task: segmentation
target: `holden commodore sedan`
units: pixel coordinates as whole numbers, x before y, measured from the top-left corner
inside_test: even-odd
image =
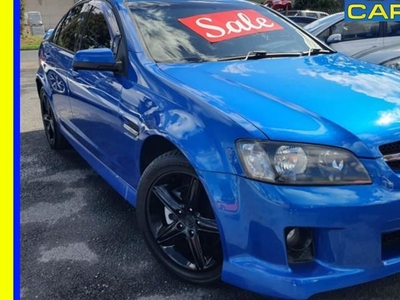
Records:
[[[314,294],[361,283],[400,272],[400,75],[397,71],[362,62],[337,53],[295,25],[286,21],[277,12],[249,2],[236,0],[164,1],[83,0],[74,5],[58,24],[50,38],[42,42],[39,52],[39,66],[36,81],[45,133],[51,149],[61,149],[69,143],[128,201],[136,207],[139,226],[150,249],[163,266],[179,277],[190,282],[206,284],[221,280],[261,294],[285,298],[305,299]]]

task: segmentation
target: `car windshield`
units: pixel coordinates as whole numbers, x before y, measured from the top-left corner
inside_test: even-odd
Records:
[[[155,62],[190,62],[213,61],[225,58],[244,56],[251,52],[275,53],[286,54],[302,53],[324,47],[310,37],[269,10],[258,5],[246,2],[210,2],[204,1],[192,2],[170,2],[166,3],[154,2],[132,2],[128,4],[133,18],[137,25],[147,50]]]

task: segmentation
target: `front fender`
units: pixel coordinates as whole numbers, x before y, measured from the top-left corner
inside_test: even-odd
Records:
[[[148,100],[146,106],[148,110],[141,112],[145,130],[139,139],[143,141],[149,137],[155,135],[161,136],[169,141],[184,154],[194,168],[198,170],[238,174],[243,176],[243,172],[236,154],[235,143],[237,139],[266,139],[265,135],[251,124],[238,115],[233,115],[227,116],[207,105],[200,99],[177,98],[177,101],[160,100],[160,98],[156,98],[152,101]],[[177,105],[181,103],[184,105]]]

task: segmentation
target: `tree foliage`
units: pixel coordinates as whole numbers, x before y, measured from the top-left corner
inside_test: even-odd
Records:
[[[296,0],[295,3],[295,9],[300,9],[321,10],[326,10],[337,9],[341,7],[341,5],[339,1],[333,0]]]
[[[25,11],[25,3],[26,5],[25,1],[27,0],[20,0],[20,34],[22,34],[24,30],[24,23],[25,15],[24,17]]]

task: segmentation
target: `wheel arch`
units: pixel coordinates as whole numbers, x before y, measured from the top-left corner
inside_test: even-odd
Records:
[[[160,135],[149,135],[144,141],[141,148],[139,162],[140,160],[140,174],[143,174],[144,170],[150,165],[150,163],[163,154],[173,150],[177,150],[182,152],[177,146],[164,136]]]
[[[140,146],[139,171],[141,175],[146,167],[156,158],[164,153],[175,149],[180,151],[186,158],[195,170],[202,170],[216,172],[241,174],[241,170],[236,157],[235,142],[238,137],[248,138],[249,134],[245,129],[241,128],[233,122],[227,122],[221,117],[214,115],[210,117],[211,113],[207,116],[203,116],[177,108],[167,110],[163,116],[154,116],[152,118],[157,126],[146,124],[148,130],[144,132],[141,138],[143,142]]]
[[[41,80],[37,77],[36,78],[36,85],[38,94],[40,94],[40,91],[43,86],[44,86]]]
[[[142,145],[140,146],[139,163],[139,171],[141,175],[153,160],[165,153],[173,150],[177,150],[184,155],[184,156],[195,170],[204,170],[220,172],[230,172],[233,168],[232,164],[228,160],[228,156],[224,154],[220,144],[214,140],[214,136],[208,136],[205,134],[197,134],[196,138],[184,139],[174,135],[173,132],[158,132],[151,134],[144,138]]]
[[[36,81],[35,79],[37,90],[38,95],[40,96],[40,91],[42,87],[44,88],[47,95],[50,99],[51,100],[52,91],[50,87],[47,83],[48,83],[47,81],[44,73],[43,70],[39,70],[36,76]]]
[[[213,198],[213,194],[210,190],[211,186],[207,181],[203,171],[207,171],[207,167],[210,163],[201,164],[201,160],[208,160],[199,158],[196,154],[204,151],[197,148],[193,151],[187,141],[183,141],[176,138],[171,140],[171,135],[167,136],[159,134],[149,135],[143,142],[140,152],[140,171],[141,177],[147,167],[158,157],[168,152],[175,150],[179,151],[187,160],[197,174],[204,188],[209,200],[218,224],[221,235],[222,234],[221,238],[223,238],[223,229],[221,225],[221,221],[219,219],[220,215],[218,213],[217,200]],[[218,168],[224,163],[229,163],[228,160],[229,153],[224,158],[218,155],[218,150],[214,149],[206,156],[212,156],[220,161],[219,162],[213,161],[214,165]],[[213,144],[209,144],[203,148],[211,147]],[[224,255],[226,250],[224,244],[223,247]]]

